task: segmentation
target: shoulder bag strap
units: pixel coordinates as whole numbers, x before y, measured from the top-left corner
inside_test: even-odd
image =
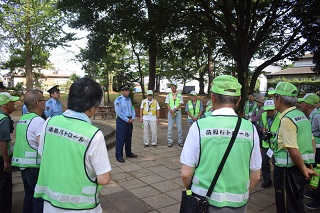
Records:
[[[221,161],[216,173],[210,186],[206,195],[206,197],[210,197],[214,188],[215,185],[219,177],[225,163],[233,145],[235,141],[236,137],[238,134],[239,129],[241,124],[241,120],[242,120],[239,116],[237,122],[237,123],[234,131],[232,135],[232,137],[224,155]]]

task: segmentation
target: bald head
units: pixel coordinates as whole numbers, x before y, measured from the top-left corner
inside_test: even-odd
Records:
[[[34,111],[37,107],[37,103],[38,101],[43,99],[43,97],[42,93],[37,90],[31,90],[27,92],[24,97],[24,103],[26,106],[29,112],[34,112]]]

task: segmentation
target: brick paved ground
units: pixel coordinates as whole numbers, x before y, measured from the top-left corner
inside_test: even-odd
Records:
[[[143,131],[140,124],[135,121],[134,126],[132,151],[139,156],[134,159],[123,158],[127,161],[123,164],[115,161],[115,147],[108,150],[109,156],[112,166],[112,181],[102,189],[100,198],[102,207],[106,213],[143,213],[147,212],[152,213],[175,213],[179,212],[179,208],[181,196],[181,192],[183,189],[180,176],[180,170],[181,166],[179,158],[182,148],[177,145],[177,132],[175,127],[173,132],[175,138],[173,147],[167,147],[167,142],[166,138],[167,132],[167,126],[166,119],[162,119],[158,127],[158,144],[157,148],[149,147],[144,149],[143,140]],[[271,213],[276,212],[275,207],[274,188],[264,189],[260,188],[261,180],[250,194],[248,208],[248,213],[258,212]],[[21,212],[23,197],[23,187],[19,171],[13,171],[13,192],[13,212]],[[96,118],[95,123],[102,125],[108,125],[115,128],[115,120],[108,117],[105,121],[100,118]],[[186,136],[187,132],[187,120],[183,117],[183,135]],[[310,210],[306,212],[318,212]]]

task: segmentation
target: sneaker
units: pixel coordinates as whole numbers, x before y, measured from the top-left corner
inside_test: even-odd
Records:
[[[320,209],[320,201],[314,201],[305,205],[307,207],[305,208],[312,209]]]
[[[168,147],[172,147],[172,144],[168,144]]]
[[[306,198],[313,199],[315,198],[315,191],[313,190],[309,190],[311,191],[307,191],[304,195]]]
[[[181,143],[178,145],[181,147],[185,146]]]
[[[155,148],[158,146],[156,145],[151,145]]]

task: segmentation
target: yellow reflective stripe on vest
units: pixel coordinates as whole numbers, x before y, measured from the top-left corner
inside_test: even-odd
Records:
[[[77,133],[64,128],[48,125],[47,124],[46,130],[46,134],[50,134],[55,135],[61,137],[63,137],[69,140],[83,145],[88,146],[88,143],[89,145],[91,139]]]
[[[210,199],[215,201],[218,202],[231,202],[240,203],[245,201],[248,200],[249,195],[249,191],[248,191],[244,194],[237,194],[225,192],[223,193],[212,192]],[[203,189],[199,187],[192,185],[191,190],[192,192],[197,194],[201,196],[206,196],[208,190],[207,189]]]
[[[49,187],[45,186],[40,186],[36,185],[35,189],[35,193],[39,193],[48,195],[50,198],[59,202],[71,203],[76,204],[86,203],[91,204],[95,204],[97,199],[96,197],[92,197],[80,196],[64,194],[51,190]],[[90,192],[92,196],[93,195],[95,194],[95,190],[92,194],[92,189]],[[83,187],[83,189],[85,188],[87,187]],[[97,195],[96,195],[97,197],[99,196]]]
[[[41,163],[41,159],[40,158],[36,159],[23,158],[19,158],[14,157],[12,158],[12,162],[13,162],[26,165],[35,164],[39,164]]]
[[[275,159],[276,163],[284,165],[288,164],[292,164],[293,162],[290,156],[289,155],[287,159],[279,158],[275,156]],[[301,155],[302,159],[305,161],[312,159],[316,158],[315,157],[315,155],[313,154],[303,154],[305,155]]]

